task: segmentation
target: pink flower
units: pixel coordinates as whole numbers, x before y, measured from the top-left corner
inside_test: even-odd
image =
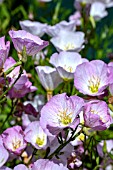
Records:
[[[56,69],[49,66],[38,66],[37,65],[36,70],[38,74],[38,78],[39,76],[40,81],[44,88],[48,91],[53,91],[62,81],[62,80],[59,75]]]
[[[9,128],[4,131],[2,135],[3,141],[3,145],[4,143],[5,149],[6,147],[9,151],[18,155],[22,153],[22,151],[26,148],[27,144],[24,139],[24,137],[22,129],[20,126],[15,126],[10,128]]]
[[[28,170],[28,169],[24,164],[20,164],[16,166],[15,165],[14,170]]]
[[[40,39],[38,36],[35,36],[23,30],[15,31],[11,30],[10,29],[9,34],[13,42],[15,48],[20,54],[25,46],[27,55],[35,55],[41,50],[47,46],[48,46],[48,42]]]
[[[38,160],[34,163],[34,164],[32,168],[32,170],[36,170],[40,169],[47,170],[68,170],[68,168],[64,167],[61,163],[60,165],[56,164],[52,161],[50,161],[46,159],[40,159]]]
[[[34,21],[26,20],[25,21],[21,21],[19,22],[22,29],[34,35],[36,35],[40,37],[42,37],[44,35],[45,31],[46,27],[47,29],[47,24],[42,23]]]
[[[84,37],[85,36],[83,32],[78,31],[76,32],[65,30],[61,30],[58,35],[54,37],[50,40],[52,44],[56,47],[57,51],[70,51],[77,52],[82,51],[80,50],[85,47],[84,46],[83,44],[85,40]]]
[[[86,62],[79,65],[77,67],[74,74],[74,84],[75,86],[81,93],[86,94],[92,96],[98,96],[102,94],[103,94],[103,92],[106,88],[108,86],[109,82],[108,68],[107,66],[103,61],[99,60],[94,60],[90,62]]]
[[[0,167],[1,167],[7,162],[9,155],[8,151],[4,148],[4,146],[0,144]]]
[[[84,104],[84,103],[83,99],[77,96],[73,96],[69,97],[65,94],[67,93],[62,93],[64,94],[59,94],[52,97],[48,103],[44,106],[43,107],[41,111],[41,115],[40,122],[41,125],[44,130],[53,134],[58,134],[59,131],[61,131],[66,127],[70,127],[74,128],[78,125],[79,121],[79,118],[77,117],[80,112],[81,111]]]
[[[108,106],[107,106],[106,102],[97,100],[94,100],[90,102],[85,105],[84,110],[84,122],[85,126],[90,128],[94,130],[104,130],[108,128],[109,128],[110,124],[112,123],[112,119],[109,112]]]
[[[55,66],[61,78],[65,80],[63,81],[67,81],[74,78],[74,73],[76,69],[76,67],[80,64],[84,62],[88,62],[87,59],[82,59],[80,54],[75,52],[69,52],[64,51],[60,52],[58,55],[58,53],[54,53],[51,57],[50,59],[50,63]]]
[[[40,149],[45,147],[47,143],[47,136],[41,127],[38,121],[33,121],[35,122],[30,123],[25,130],[24,135],[25,133],[25,140],[33,145],[36,149]]]
[[[10,47],[10,43],[8,40],[5,45],[5,37],[1,37],[0,40],[0,69],[2,69],[4,64],[9,52]]]

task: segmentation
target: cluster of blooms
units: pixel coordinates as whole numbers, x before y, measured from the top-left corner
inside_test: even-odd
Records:
[[[6,98],[15,99],[23,98],[26,94],[36,91],[38,87],[33,86],[29,79],[29,76],[24,69],[24,64],[27,60],[27,56],[35,56],[39,54],[42,49],[49,45],[48,41],[40,39],[45,33],[52,37],[50,40],[58,52],[51,55],[49,62],[49,66],[45,66],[39,65],[35,68],[42,86],[47,91],[47,104],[43,100],[43,96],[41,100],[39,96],[35,96],[34,101],[26,101],[20,106],[16,103],[18,107],[16,108],[19,113],[21,112],[22,126],[16,125],[8,128],[1,133],[0,138],[0,170],[11,170],[12,166],[8,168],[7,162],[17,159],[22,163],[13,167],[14,170],[63,170],[67,170],[69,169],[74,170],[82,167],[86,169],[83,164],[84,157],[88,154],[84,145],[86,141],[92,137],[92,134],[108,129],[112,123],[112,112],[108,106],[108,104],[103,98],[109,95],[113,95],[113,61],[108,64],[100,60],[89,61],[81,56],[79,53],[84,47],[85,39],[85,35],[82,31],[74,31],[78,25],[78,20],[81,16],[76,13],[79,16],[73,20],[71,15],[69,22],[63,21],[53,26],[37,22],[27,21],[20,21],[20,25],[23,30],[16,31],[10,30],[9,35],[18,54],[19,59],[18,63],[9,55],[10,45],[9,41],[5,43],[5,37],[0,37],[0,99],[1,103],[5,96]],[[106,15],[105,9],[113,5],[111,1],[101,1],[92,0],[94,1],[78,0],[75,8],[78,8],[84,4],[90,5],[90,15],[94,17],[101,18]],[[53,96],[53,91],[63,82],[67,84],[73,83],[74,89],[76,90],[76,94],[67,96],[66,92],[61,92]],[[104,141],[97,144],[96,149],[100,158],[104,158],[104,150],[103,152]],[[107,153],[111,153],[113,140],[108,140],[106,143]],[[112,159],[110,157],[107,163],[110,167],[113,162]],[[105,165],[103,159],[99,161],[102,169]],[[94,13],[95,9],[95,4],[99,9]],[[101,15],[98,13],[101,7],[102,10]],[[17,109],[21,106],[21,111]],[[108,158],[106,155],[106,161]],[[79,2],[79,7],[77,6]],[[6,90],[4,94],[4,89]]]

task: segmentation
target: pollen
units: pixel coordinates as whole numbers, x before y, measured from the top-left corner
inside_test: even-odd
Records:
[[[21,141],[16,139],[16,137],[14,141],[12,141],[13,151],[14,151],[20,147],[21,145]]]
[[[66,51],[67,50],[71,50],[75,48],[74,44],[72,43],[67,43],[64,47],[64,49],[62,50]]]
[[[64,69],[69,72],[72,73],[73,72],[73,68],[70,66],[68,66],[64,65]]]
[[[72,122],[72,113],[68,113],[68,109],[63,110],[65,111],[59,111],[58,118],[60,123],[61,123],[66,126]]]
[[[44,143],[44,135],[43,137],[43,138],[42,138],[38,136],[36,139],[36,143],[38,146],[42,146]]]
[[[98,91],[100,84],[100,78],[93,76],[92,77],[90,80],[87,81],[89,82],[88,89],[93,93],[99,92]]]

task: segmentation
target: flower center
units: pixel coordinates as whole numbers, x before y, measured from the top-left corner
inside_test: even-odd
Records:
[[[73,68],[70,66],[68,66],[64,65],[64,69],[67,71],[72,73],[73,72]]]
[[[16,139],[14,139],[16,140],[12,142],[13,150],[14,151],[20,147],[21,145],[21,141]]]
[[[100,79],[98,77],[92,76],[92,77],[89,81],[88,79],[89,84],[88,87],[91,92],[94,93],[98,92],[98,91],[100,84]]]
[[[100,119],[101,120],[103,121],[101,122],[106,122],[106,120],[101,116],[103,115],[100,115],[98,111],[94,110],[89,111],[93,114],[95,114],[99,115]]]
[[[75,47],[73,43],[67,43],[64,47],[63,51],[64,49],[64,51],[74,49]]]
[[[36,139],[36,143],[38,146],[42,146],[44,143],[44,135],[43,138],[40,138],[39,135]]]
[[[93,114],[97,114],[99,113],[95,110],[94,110],[89,111]]]
[[[60,122],[61,123],[66,126],[70,123],[71,123],[72,119],[72,113],[67,114],[69,113],[67,113],[68,109],[63,110],[65,111],[59,111],[58,117]]]

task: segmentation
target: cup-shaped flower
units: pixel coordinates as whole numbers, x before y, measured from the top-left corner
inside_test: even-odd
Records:
[[[62,21],[58,23],[57,24],[52,26],[48,25],[46,29],[46,32],[48,35],[53,37],[58,36],[58,35],[61,30],[74,31],[76,27],[75,24],[76,26],[76,22],[74,21],[66,22],[68,21]]]
[[[50,40],[51,42],[56,48],[59,52],[62,51],[74,51],[79,52],[84,46],[83,47],[84,39],[84,33],[82,32],[78,32],[80,31],[76,32],[64,30],[61,30],[58,35],[54,37]]]
[[[49,66],[38,66],[37,65],[36,70],[38,74],[38,76],[43,87],[48,91],[53,91],[62,81],[62,80],[59,75],[56,69]]]
[[[5,45],[5,37],[1,37],[0,40],[0,69],[2,69],[5,61],[8,55],[10,47],[10,43],[8,40]]]
[[[6,150],[2,144],[0,144],[0,167],[1,167],[6,163],[9,156],[9,154],[7,150]]]
[[[19,126],[14,126],[10,128],[8,128],[3,132],[2,136],[3,140],[3,145],[4,143],[5,148],[11,152],[17,155],[21,154],[24,149],[26,148],[27,144],[25,140],[24,139],[24,135],[21,127]]]
[[[105,15],[106,17],[108,13],[107,13],[106,9],[106,5],[102,2],[96,2],[92,3],[90,11],[90,16],[94,17],[95,20],[100,20],[100,19],[105,17]]]
[[[52,97],[48,103],[44,106],[43,107],[41,111],[40,123],[43,129],[49,134],[48,132],[50,132],[52,134],[57,134],[59,130],[60,131],[66,127],[70,127],[74,128],[78,125],[79,121],[78,115],[82,109],[82,108],[84,104],[84,100],[81,98],[77,96],[73,96],[69,97],[65,94],[67,93],[62,93],[64,94],[59,94]]]
[[[92,96],[97,96],[101,94],[103,94],[103,90],[105,90],[108,85],[109,82],[108,81],[109,77],[108,79],[108,73],[107,66],[103,61],[99,60],[94,60],[90,62],[81,63],[83,64],[78,65],[74,74],[74,84],[75,86],[81,93],[86,94]]]
[[[61,78],[62,78],[66,81],[67,81],[74,78],[74,73],[76,69],[77,66],[82,63],[86,61],[87,63],[87,60],[81,58],[81,55],[75,52],[69,52],[64,51],[60,52],[58,55],[58,53],[54,53],[51,57],[50,59],[50,63],[56,67],[59,74]]]
[[[35,122],[30,123],[25,130],[24,135],[25,133],[25,140],[29,143],[30,143],[37,149],[41,149],[45,147],[47,143],[47,136],[41,127],[38,121],[33,121]]]
[[[84,124],[85,126],[90,128],[94,130],[100,131],[102,130],[106,130],[108,127],[109,129],[109,127],[112,122],[112,117],[110,115],[108,107],[106,103],[107,102],[96,100],[92,100],[91,102],[87,103],[84,107]]]
[[[9,34],[13,42],[15,49],[19,52],[17,53],[22,53],[22,52],[25,46],[26,52],[26,54],[32,56],[36,55],[37,53],[48,45],[48,42],[40,39],[38,36],[33,35],[28,32],[24,31],[26,30],[22,30],[16,31],[11,30],[10,29]]]
[[[42,37],[44,35],[45,31],[46,27],[47,29],[47,24],[44,24],[39,22],[27,20],[23,20],[25,21],[21,21],[19,22],[22,29],[34,35],[36,35],[40,37]]]
[[[34,86],[32,86],[32,84],[29,80],[25,74],[21,75],[21,76],[14,85],[9,91],[8,94],[10,97],[11,98],[19,98],[23,97],[28,93],[36,91],[38,89]]]
[[[50,161],[47,159],[40,159],[36,161],[33,165],[32,170],[42,169],[45,170],[68,170],[68,168],[67,168],[61,164],[59,165],[53,162],[54,161]]]
[[[16,166],[15,165],[14,170],[28,170],[28,169],[24,164],[20,164]]]
[[[75,13],[69,16],[69,20],[71,21],[75,21],[77,26],[80,26],[81,24],[81,15],[80,11],[76,11]]]

